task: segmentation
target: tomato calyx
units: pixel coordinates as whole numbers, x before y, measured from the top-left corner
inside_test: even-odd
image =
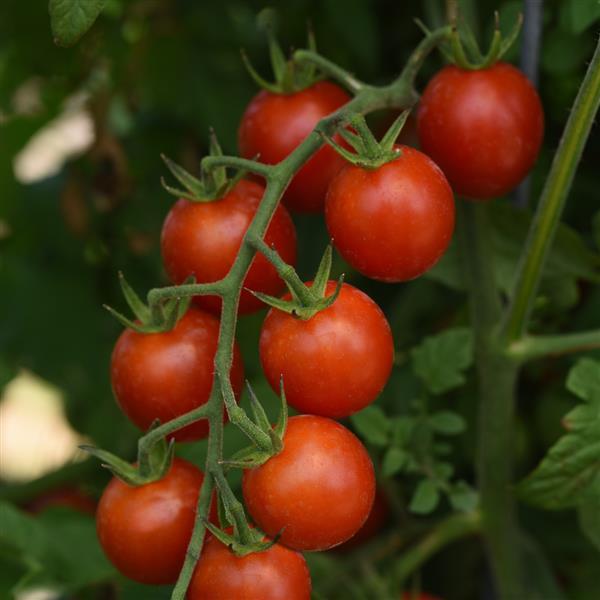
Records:
[[[226,167],[220,166],[210,169],[201,169],[200,180],[165,155],[161,153],[161,157],[172,174],[185,189],[176,188],[167,184],[165,179],[161,177],[161,184],[166,191],[177,198],[183,198],[192,202],[206,203],[222,198],[246,175],[246,171],[240,170],[232,177],[228,176]],[[215,132],[211,127],[209,134],[209,156],[216,157],[224,156]]]
[[[395,160],[401,155],[401,151],[395,143],[409,115],[410,110],[404,110],[392,124],[379,142],[367,124],[364,115],[356,114],[352,116],[349,123],[353,131],[343,127],[338,130],[339,135],[354,149],[353,153],[335,142],[331,136],[323,135],[323,139],[339,154],[348,162],[359,167],[370,169],[375,169]]]
[[[138,486],[154,482],[163,478],[170,470],[174,456],[174,440],[167,441],[163,436],[146,452],[140,452],[137,464],[131,464],[112,453],[103,449],[88,445],[80,445],[79,448],[97,458],[102,462],[102,466],[110,471],[117,477],[129,485]],[[155,429],[161,423],[156,419],[149,430]]]
[[[308,320],[318,313],[330,307],[336,300],[341,290],[344,279],[344,273],[339,277],[334,293],[328,296],[325,294],[332,264],[332,249],[331,244],[327,247],[320,262],[317,272],[311,285],[305,284],[299,277],[294,268],[282,261],[277,252],[267,246],[260,238],[258,240],[250,240],[250,244],[263,254],[275,267],[279,275],[284,281],[291,295],[291,300],[283,299],[257,292],[251,291],[251,293],[267,305],[304,320]]]
[[[246,382],[250,400],[253,420],[259,430],[269,436],[271,443],[271,449],[267,450],[261,447],[258,440],[252,440],[252,445],[242,449],[231,456],[231,458],[219,462],[225,469],[236,468],[245,469],[258,467],[266,462],[272,457],[280,453],[283,448],[283,437],[286,431],[288,419],[288,413],[287,402],[284,389],[283,380],[280,382],[280,395],[281,405],[278,419],[273,427],[270,422],[266,413],[249,382]],[[250,433],[246,432],[250,438]]]
[[[271,64],[275,82],[266,81],[253,67],[245,51],[241,52],[242,59],[249,74],[259,87],[275,94],[291,94],[304,90],[323,78],[318,72],[314,64],[307,62],[300,62],[291,58],[287,60],[275,35],[275,12],[271,9],[264,9],[257,17],[258,26],[267,34]],[[316,52],[316,43],[313,31],[309,26],[307,38],[307,49],[312,52]]]
[[[125,327],[139,333],[145,334],[167,332],[174,328],[178,321],[188,310],[191,300],[190,296],[181,298],[175,297],[151,307],[147,306],[140,298],[126,280],[122,272],[119,272],[120,287],[128,305],[136,317],[135,322],[128,318],[108,305],[103,306]],[[195,278],[191,275],[182,283],[186,285],[195,283]]]
[[[520,31],[523,21],[523,14],[519,13],[515,22],[509,33],[505,36],[501,33],[499,22],[499,13],[495,10],[494,17],[494,29],[487,53],[483,54],[472,30],[464,19],[459,19],[453,24],[449,40],[442,43],[439,48],[443,55],[448,61],[465,70],[475,70],[486,69],[501,59],[514,43]],[[430,33],[429,29],[418,19],[417,23],[426,34]]]

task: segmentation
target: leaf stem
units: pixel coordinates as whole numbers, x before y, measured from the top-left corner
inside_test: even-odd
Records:
[[[510,357],[522,363],[534,359],[550,355],[558,355],[578,352],[600,348],[600,329],[574,333],[554,335],[536,336],[526,336],[512,343],[508,348],[508,353]]]
[[[354,95],[356,95],[368,86],[359,80],[352,74],[338,65],[325,58],[316,52],[309,50],[298,50],[294,52],[293,61],[300,63],[309,63],[315,66],[326,75],[337,81]]]

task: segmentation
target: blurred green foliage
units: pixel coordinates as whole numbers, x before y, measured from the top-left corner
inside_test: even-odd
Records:
[[[101,307],[103,302],[124,310],[116,275],[121,269],[139,292],[166,283],[159,252],[160,225],[172,202],[158,181],[166,172],[159,155],[163,152],[193,171],[206,150],[208,127],[214,126],[226,152],[235,153],[238,120],[255,89],[240,60],[239,49],[244,48],[260,72],[268,74],[266,43],[254,23],[263,2],[234,0],[109,0],[92,28],[72,49],[55,46],[45,3],[2,0],[0,14],[0,385],[4,385],[21,369],[28,369],[64,390],[69,422],[99,445],[126,457],[133,457],[137,433],[114,404],[108,377],[109,356],[120,327]],[[90,517],[54,510],[34,519],[8,503],[0,506],[0,598],[11,598],[16,584],[50,583],[70,598],[168,599],[169,589],[151,589],[120,580],[100,554]],[[280,38],[291,46],[303,45],[307,20],[314,27],[320,52],[370,82],[382,82],[396,74],[422,35],[412,20],[415,16],[436,27],[444,16],[442,0],[395,2],[388,0],[290,0],[280,4]],[[534,326],[545,333],[597,327],[600,308],[598,241],[598,163],[600,140],[597,133],[590,138],[564,217],[571,228],[561,232],[544,281]],[[378,405],[387,415],[404,416],[424,388],[411,369],[410,351],[426,336],[468,323],[453,251],[428,277],[406,284],[388,287],[348,272],[348,279],[374,297],[386,311],[394,330],[398,366]],[[598,33],[598,4],[592,0],[546,0],[540,69],[540,91],[546,113],[546,141],[532,178],[531,207],[535,203]],[[551,581],[559,581],[569,599],[591,600],[597,592],[597,554],[575,525],[575,512],[547,514],[525,507],[522,520],[549,559],[531,559]],[[529,472],[560,434],[559,418],[575,403],[563,386],[571,358],[540,362],[527,369],[520,385],[519,473]],[[73,96],[82,97],[91,115],[96,140],[90,149],[64,163],[56,174],[26,185],[15,179],[14,160],[36,133],[57,117]],[[450,600],[474,599],[486,585],[481,550],[475,542],[466,541],[436,557],[422,572],[423,587]],[[369,552],[373,545],[343,558],[333,553],[309,557],[316,591],[321,598],[370,597],[383,584],[373,572]],[[472,481],[476,393],[466,358],[453,376],[468,381],[459,391],[451,385],[430,400],[432,412],[452,408],[471,425],[449,451],[458,478]],[[499,280],[506,291],[522,246],[530,213],[516,213],[508,200],[499,202],[494,214]],[[19,503],[63,479],[99,494],[107,478],[103,471],[92,464],[28,486],[3,485],[0,494]],[[395,495],[394,519],[380,538],[402,546],[424,523],[409,516],[406,509],[414,487],[399,476],[385,482]],[[249,380],[274,412],[277,401],[260,374],[256,342],[263,314],[241,319],[238,332]],[[312,273],[328,238],[321,217],[297,217],[301,276]],[[464,6],[478,32],[489,35],[493,10],[499,7],[503,26],[520,10],[521,2],[484,0]],[[423,365],[439,359],[437,347],[425,346],[415,356]],[[202,464],[203,445],[181,447],[180,454]],[[226,432],[228,454],[242,444],[241,434],[229,427]],[[420,76],[421,86],[441,64],[440,56],[433,56]],[[379,572],[392,571],[393,554]],[[337,258],[334,275],[348,268]],[[508,58],[518,60],[516,48]]]

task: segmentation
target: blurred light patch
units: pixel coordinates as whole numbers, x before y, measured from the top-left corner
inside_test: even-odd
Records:
[[[31,480],[52,471],[73,460],[82,460],[86,456],[77,446],[86,440],[72,428],[66,418],[61,391],[44,380],[24,371],[6,385],[0,403],[0,477],[6,481],[21,482]]]
[[[29,184],[47,178],[59,172],[66,161],[70,158],[83,152],[89,148],[94,141],[94,128],[92,118],[85,107],[86,95],[80,94],[70,99],[66,104],[64,111],[57,117],[33,135],[26,145],[16,156],[13,162],[13,168],[16,179],[22,183]]]
[[[43,588],[38,588],[18,593],[15,598],[15,600],[58,600],[65,596],[61,596],[61,593],[51,589]]]

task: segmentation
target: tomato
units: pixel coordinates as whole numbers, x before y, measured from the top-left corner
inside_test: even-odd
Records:
[[[535,88],[519,70],[507,63],[499,62],[489,68],[472,71],[452,66],[445,67],[429,82],[422,96],[418,117],[418,130],[423,149],[443,170],[456,193],[474,199],[486,199],[501,196],[515,188],[531,169],[537,157],[543,137],[544,119],[542,106]]]
[[[305,560],[302,555],[279,544],[275,544],[267,550],[239,557],[234,554],[216,538],[210,536],[205,545],[193,575],[187,596],[187,600],[310,600],[311,590],[311,579]]]
[[[301,91],[289,94],[277,94],[263,90],[251,100],[241,120],[238,137],[240,153],[247,158],[257,157],[262,163],[275,164],[284,159],[309,135],[320,120],[335,111],[351,99],[344,90],[331,82],[321,81]],[[290,209],[300,212],[318,212],[322,210],[327,188],[332,178],[344,164],[344,160],[329,146],[324,145],[295,175],[284,195],[283,201]]]
[[[243,179],[221,199],[204,203],[181,199],[175,203],[164,222],[161,238],[162,255],[166,271],[173,282],[180,285],[192,273],[199,283],[212,282],[221,279],[229,272],[241,245],[242,239],[256,212],[263,195],[264,188],[261,184]],[[296,260],[296,237],[294,225],[285,207],[278,207],[269,226],[265,238],[266,243],[277,250],[285,262],[294,265]],[[275,269],[263,255],[258,255],[254,260],[244,281],[244,287],[271,295],[278,294],[284,286]],[[241,296],[239,312],[245,314],[264,308],[264,304],[244,289]],[[193,299],[202,307],[219,314],[222,301],[216,296],[198,296]]]
[[[360,410],[375,400],[388,380],[392,368],[394,349],[390,327],[380,308],[364,292],[344,283],[339,295],[331,306],[305,321],[277,309],[271,309],[262,326],[259,345],[260,359],[265,375],[274,390],[278,392],[282,375],[287,402],[299,411],[334,418],[342,418]],[[329,281],[326,288],[327,297],[334,293],[336,282]]]
[[[183,414],[203,404],[208,400],[213,382],[214,370],[213,362],[217,347],[220,322],[212,314],[191,307],[171,331],[161,333],[141,334],[128,329],[121,334],[113,351],[111,363],[111,381],[118,404],[126,415],[142,430],[146,431],[157,417],[163,423]],[[179,430],[171,436],[178,441],[187,441],[206,437],[208,433],[208,420],[200,420]],[[241,394],[244,376],[241,355],[236,343],[234,347],[231,380],[237,398]]]
[[[452,191],[442,171],[424,154],[408,146],[398,146],[401,152],[398,158],[375,169],[349,165],[335,177],[328,191],[325,212],[328,230],[338,251],[353,267],[368,277],[387,282],[405,281],[418,277],[435,264],[449,246],[454,228],[455,210]]]
[[[283,450],[259,467],[243,472],[242,487],[246,507],[257,525],[271,537],[281,533],[280,542],[293,549],[305,551],[324,550],[344,542],[355,534],[368,517],[375,496],[375,480],[372,462],[362,443],[347,429],[335,421],[317,416],[303,415],[290,418],[283,440]]]
[[[388,519],[390,511],[388,501],[384,492],[379,488],[377,488],[373,505],[368,517],[364,524],[353,537],[336,548],[336,550],[345,552],[354,550],[375,536],[382,528]]]
[[[166,476],[158,481],[140,486],[131,486],[115,477],[108,484],[100,500],[96,517],[97,531],[100,543],[107,557],[123,575],[139,582],[149,584],[168,584],[176,581],[184,561],[186,551],[192,533],[199,491],[204,478],[203,473],[189,462],[176,458]],[[215,520],[214,507],[211,519]]]
[[[61,507],[65,507],[84,514],[95,514],[96,510],[96,503],[93,497],[76,487],[62,487],[46,491],[29,502],[25,505],[25,509],[31,513],[36,514],[44,511],[48,508]]]

